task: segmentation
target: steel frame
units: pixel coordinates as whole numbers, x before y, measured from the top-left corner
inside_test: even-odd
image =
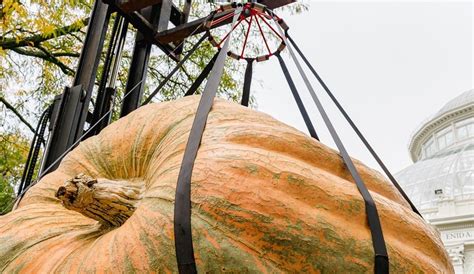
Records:
[[[137,29],[134,50],[128,76],[125,93],[131,92],[123,101],[121,108],[121,117],[126,115],[140,106],[146,77],[146,72],[152,44],[156,46],[174,60],[179,61],[184,42],[188,37],[207,31],[201,25],[207,18],[201,18],[188,23],[192,0],[187,0],[182,11],[169,0],[96,0],[92,12],[77,70],[71,87],[66,87],[62,95],[56,97],[53,106],[53,110],[49,123],[49,137],[42,159],[39,176],[40,177],[56,169],[59,164],[58,159],[82,138],[87,127],[101,119],[104,113],[110,113],[112,102],[116,94],[115,87],[105,83],[114,75],[113,63],[120,51],[112,48],[107,49],[102,73],[100,80],[96,79],[99,65],[104,48],[104,42],[111,16],[115,13],[117,17],[123,17],[125,29],[129,24]],[[296,1],[297,0],[261,0],[256,2],[266,5],[270,9],[277,8]],[[84,139],[96,134],[109,123],[109,119],[102,119],[101,124],[88,133]],[[210,28],[216,28],[231,23],[232,18],[224,18]],[[218,20],[227,15],[229,11],[222,10],[214,15],[214,19]],[[97,80],[100,84],[98,90],[94,90]],[[174,28],[168,29],[169,21],[173,24]],[[93,114],[88,110],[94,105]],[[27,185],[22,189],[27,189]]]

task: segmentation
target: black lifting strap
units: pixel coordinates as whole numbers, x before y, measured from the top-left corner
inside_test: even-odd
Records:
[[[405,199],[407,201],[414,212],[421,216],[421,215],[415,206],[403,190],[394,177],[388,169],[372,147],[349,116],[345,110],[338,101],[308,60],[291,37],[287,34],[288,39],[294,47],[313,74],[317,79],[326,92],[330,97],[339,110],[343,115],[353,129],[369,151],[384,171],[387,176]]]
[[[184,96],[188,96],[193,95],[202,83],[207,77],[212,69],[217,58],[219,54],[220,50],[221,49],[219,49],[199,75],[185,94]]]
[[[221,79],[229,45],[231,39],[230,35],[219,53],[211,74],[207,82],[198,106],[185,150],[179,174],[178,179],[175,197],[174,218],[174,230],[176,255],[179,273],[197,273],[192,240],[191,219],[191,180],[194,163],[200,144],[207,119],[209,113]],[[234,26],[243,8],[239,7],[234,12],[232,27]]]
[[[372,197],[354,165],[354,164],[338,135],[315,92],[304,71],[296,57],[290,45],[287,45],[291,56],[295,63],[299,72],[303,79],[330,133],[335,143],[338,148],[343,159],[343,161],[350,172],[364,200],[367,217],[372,239],[375,256],[374,263],[374,272],[377,274],[382,274],[389,273],[389,260],[381,225],[375,202]]]
[[[246,58],[245,60],[247,61],[247,65],[244,78],[244,83],[242,96],[241,105],[248,107],[249,103],[250,95],[250,91],[252,78],[253,68],[253,63],[254,59],[252,58]]]
[[[196,50],[200,45],[206,38],[207,38],[208,34],[207,31],[198,41],[192,48],[178,63],[173,69],[166,77],[158,86],[149,96],[142,104],[141,106],[148,104],[152,99],[166,84],[171,78],[183,65]]]
[[[284,74],[297,105],[301,114],[302,114],[304,121],[309,132],[311,137],[312,137],[319,141],[319,138],[314,128],[310,118],[306,110],[297,90],[292,78],[284,61],[280,54],[281,53],[277,53],[275,54],[279,61],[282,70]]]

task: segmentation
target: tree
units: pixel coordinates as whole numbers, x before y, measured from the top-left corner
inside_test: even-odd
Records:
[[[0,213],[11,210],[13,200],[15,196],[13,186],[11,182],[22,176],[22,166],[25,162],[29,147],[26,139],[22,138],[20,134],[0,134],[0,150],[3,152],[0,156],[0,170],[1,174],[0,179]]]
[[[50,103],[55,95],[61,94],[65,86],[71,84],[84,38],[92,6],[93,0],[46,1],[40,0],[3,0],[0,5],[0,145],[2,149],[0,167],[1,176],[0,181],[0,212],[9,207],[3,204],[12,197],[14,186],[19,182],[28,149],[28,140],[32,138],[36,122],[43,111]],[[215,51],[210,44],[206,43],[196,52],[179,72],[161,92],[158,97],[159,100],[168,100],[181,97],[193,81],[211,58]],[[239,100],[244,64],[228,61],[218,93],[231,100]],[[164,79],[170,69],[175,63],[155,48],[150,58],[147,81],[145,87],[145,96]],[[124,89],[131,58],[130,54],[135,35],[133,27],[128,27],[132,34],[127,36],[117,83],[119,99]],[[213,9],[216,5],[195,3],[191,17],[202,17]],[[194,37],[187,40],[185,51],[198,39]],[[307,7],[303,5],[295,5],[291,9],[298,12]],[[109,42],[110,32],[105,41],[105,49]],[[99,65],[99,76],[103,65]],[[185,2],[180,0],[178,6]]]

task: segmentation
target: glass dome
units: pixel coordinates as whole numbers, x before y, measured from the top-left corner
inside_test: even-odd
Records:
[[[474,90],[468,90],[449,102],[421,126],[412,137],[410,144],[410,153],[415,163],[395,175],[401,186],[412,201],[422,212],[439,206],[440,201],[452,201],[456,202],[469,200],[474,201]]]
[[[415,162],[429,158],[440,151],[474,136],[474,89],[465,92],[456,97],[443,106],[442,108],[419,126],[412,136],[409,147],[411,158]]]
[[[420,161],[396,174],[397,179],[411,200],[420,210],[434,208],[440,200],[452,200],[457,201],[474,199],[474,141],[466,144],[456,146],[439,152],[428,159]]]
[[[447,103],[438,111],[437,115],[447,113],[451,111],[455,110],[471,103],[474,102],[474,88],[463,93],[459,96],[453,99]]]

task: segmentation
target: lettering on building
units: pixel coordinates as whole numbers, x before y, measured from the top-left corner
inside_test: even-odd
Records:
[[[444,239],[447,241],[460,240],[473,239],[474,237],[474,232],[472,231],[458,231],[456,232],[451,232],[443,233],[444,235]]]

